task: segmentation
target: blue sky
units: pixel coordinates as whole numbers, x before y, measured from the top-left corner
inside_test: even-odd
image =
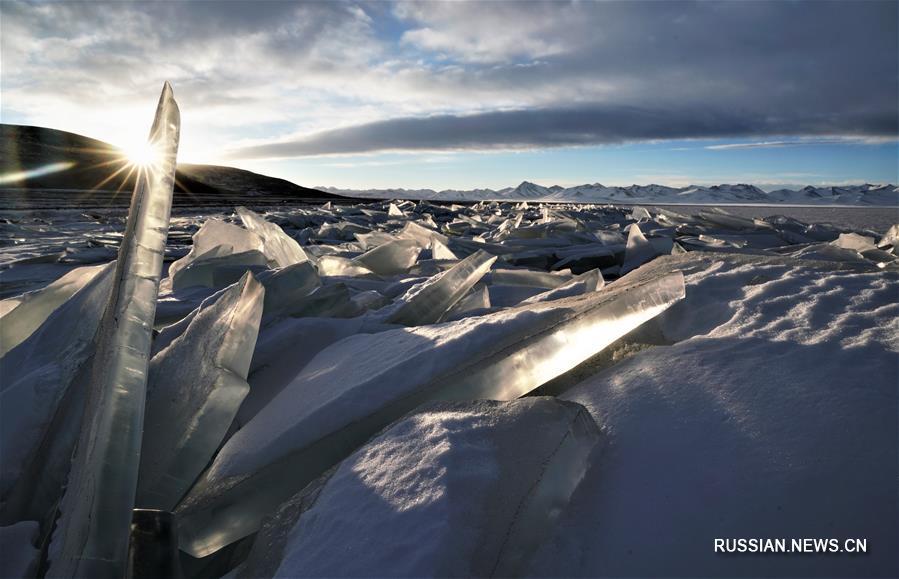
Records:
[[[307,186],[441,188],[504,187],[528,180],[547,185],[658,183],[673,185],[748,182],[770,189],[785,185],[899,182],[897,135],[899,90],[898,2],[841,2],[241,2],[0,2],[2,122],[55,127],[127,146],[144,138],[161,82],[171,80],[183,112],[181,160],[229,164],[285,178]]]

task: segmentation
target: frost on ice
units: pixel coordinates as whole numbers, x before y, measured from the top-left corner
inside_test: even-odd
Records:
[[[588,412],[580,405],[535,396],[511,402],[444,402],[427,405],[402,418],[343,461],[338,467],[283,504],[263,526],[250,556],[236,576],[243,578],[264,577],[378,576],[404,577],[509,577],[521,575],[536,547],[543,542],[587,469],[589,456],[597,449],[601,434]]]

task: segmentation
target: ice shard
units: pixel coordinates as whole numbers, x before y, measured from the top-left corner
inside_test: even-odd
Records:
[[[353,259],[354,264],[358,264],[379,275],[389,276],[407,272],[415,263],[421,250],[420,244],[416,240],[406,239],[400,239],[380,245]]]
[[[217,246],[177,271],[171,278],[171,289],[176,291],[195,286],[210,287],[217,287],[216,272],[223,269],[239,267],[246,271],[254,266],[263,267],[267,265],[268,259],[261,251],[253,249],[237,253],[227,253],[223,246]]]
[[[47,514],[38,508],[36,513],[29,506],[34,492],[55,468],[45,462],[39,449],[42,444],[59,443],[62,435],[51,428],[54,414],[68,410],[60,407],[61,402],[71,388],[79,369],[91,355],[93,341],[110,293],[115,262],[102,267],[99,273],[51,314],[35,332],[0,359],[1,378],[0,384],[0,495],[3,505],[3,521],[13,522],[29,516],[37,520]],[[71,445],[64,451],[66,462],[71,458]]]
[[[603,288],[605,284],[603,277],[598,269],[594,269],[585,273],[578,275],[566,283],[555,288],[523,300],[522,304],[536,303],[555,300],[596,291]]]
[[[48,316],[98,274],[106,266],[98,265],[73,269],[44,288],[23,294],[17,298],[18,304],[0,317],[0,357],[25,340],[46,320]]]
[[[170,265],[168,273],[169,278],[174,278],[178,272],[204,256],[209,257],[220,257],[224,255],[247,252],[253,250],[262,251],[264,245],[262,240],[257,234],[230,223],[214,218],[206,219],[199,229],[192,237],[192,244],[188,254]],[[215,248],[215,253],[208,253]]]
[[[262,528],[247,561],[236,574],[238,578],[347,576],[422,577],[513,577],[523,574],[532,552],[552,534],[554,522],[564,510],[603,441],[597,425],[583,406],[546,397],[536,397],[507,402],[484,401],[431,403],[402,418],[280,508]],[[396,553],[415,553],[414,557],[398,557]]]
[[[496,261],[496,257],[482,251],[478,251],[455,265],[451,268],[412,288],[401,298],[397,307],[391,310],[385,321],[389,323],[408,325],[418,325],[435,323],[478,282]]]
[[[275,224],[269,222],[259,215],[244,207],[239,207],[235,210],[246,228],[260,237],[263,241],[263,252],[269,258],[270,264],[274,267],[284,267],[309,260],[309,256],[295,240],[286,234],[282,228]]]
[[[137,482],[148,366],[157,294],[170,216],[180,129],[180,114],[170,85],[165,83],[148,140],[157,152],[158,161],[142,170],[136,182],[123,240],[119,252],[110,300],[100,323],[94,354],[87,372],[89,383],[84,415],[66,491],[60,505],[60,518],[51,544],[48,577],[122,577],[126,566],[129,532]]]
[[[649,261],[660,254],[658,250],[648,241],[637,224],[633,223],[630,227],[627,240],[624,263],[621,271],[622,275],[632,270]]]
[[[247,272],[240,281],[232,286],[211,306],[199,312],[191,321],[185,332],[152,359],[150,364],[136,507],[171,511],[209,461],[222,441],[249,389],[246,381],[262,314],[264,288]]]
[[[600,292],[521,307],[451,323],[393,330],[343,339],[318,354],[293,381],[225,444],[216,458],[178,507],[182,549],[193,556],[205,556],[257,530],[264,516],[389,423],[423,403],[435,400],[515,399],[577,365],[684,297],[684,276],[678,272],[630,284],[616,284]]]

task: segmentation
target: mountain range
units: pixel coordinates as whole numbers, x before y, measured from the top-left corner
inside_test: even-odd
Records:
[[[354,190],[325,187],[318,188],[332,193],[363,198],[390,198],[453,201],[503,200],[558,202],[686,204],[785,204],[808,205],[899,206],[899,188],[893,184],[816,187],[808,186],[797,190],[783,189],[767,192],[750,184],[725,184],[710,186],[671,187],[658,184],[621,186],[607,186],[597,183],[566,187],[556,185],[548,187],[525,181],[517,186],[500,189],[449,190],[416,189],[384,189]]]

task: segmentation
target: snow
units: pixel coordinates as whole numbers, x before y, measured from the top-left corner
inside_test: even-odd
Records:
[[[507,403],[481,401],[431,404],[400,420],[340,464],[315,485],[314,496],[309,491],[289,501],[262,530],[257,545],[238,577],[388,576],[393,577],[516,576],[557,517],[586,468],[587,462],[600,440],[599,431],[581,406],[548,398],[527,398]]]
[[[543,545],[529,576],[884,576],[896,574],[897,513],[897,385],[899,381],[899,304],[895,298],[899,275],[772,258],[720,255],[696,260],[680,256],[655,261],[648,269],[686,271],[687,299],[658,318],[665,337],[676,344],[648,349],[584,381],[564,394],[563,398],[585,404],[609,438],[609,449],[587,474],[554,536]],[[868,538],[868,555],[721,556],[713,553],[713,538],[820,537]]]
[[[463,535],[489,545],[506,531],[438,524],[440,510],[424,509],[405,493],[466,478],[466,471],[444,461],[430,430],[415,427],[385,446],[364,446],[385,427],[426,402],[516,399],[529,393],[556,394],[585,404],[610,443],[576,491],[558,526],[522,525],[533,561],[499,575],[639,575],[800,575],[810,572],[896,576],[895,562],[873,545],[895,544],[896,471],[897,237],[890,211],[814,209],[602,206],[589,204],[590,195],[608,194],[632,204],[643,195],[676,199],[684,191],[663,187],[583,187],[580,204],[541,203],[539,185],[527,184],[518,193],[535,197],[460,205],[400,200],[352,205],[290,206],[246,209],[186,209],[172,219],[163,259],[171,263],[156,306],[143,458],[149,466],[137,475],[142,503],[161,479],[177,486],[154,505],[176,510],[185,568],[211,576],[251,574],[262,556],[265,573],[301,574],[333,563],[371,575],[450,573],[480,560],[478,553],[457,556],[444,568],[443,548],[466,554]],[[29,322],[20,342],[2,357],[0,525],[42,521],[35,544],[46,545],[72,457],[90,384],[90,353],[114,274],[108,262],[124,239],[124,215],[107,212],[85,215],[48,211],[10,217],[0,233],[0,310]],[[720,557],[711,552],[715,535],[848,534],[869,538],[872,550],[864,560],[831,556],[831,568],[814,556]],[[384,505],[352,490],[348,464],[363,467],[380,489],[401,503],[384,516],[373,516]],[[389,546],[353,560],[327,532],[358,540],[366,533]],[[453,441],[494,440],[496,430],[474,418],[448,430]],[[751,200],[760,194],[751,186],[700,187],[686,195]],[[495,478],[484,477],[452,505],[474,504]],[[301,514],[296,534],[283,518],[253,539],[265,517]],[[84,263],[101,264],[79,290]],[[520,443],[496,464],[534,446]],[[310,503],[325,488],[334,502]],[[264,537],[285,539],[276,553]]]

